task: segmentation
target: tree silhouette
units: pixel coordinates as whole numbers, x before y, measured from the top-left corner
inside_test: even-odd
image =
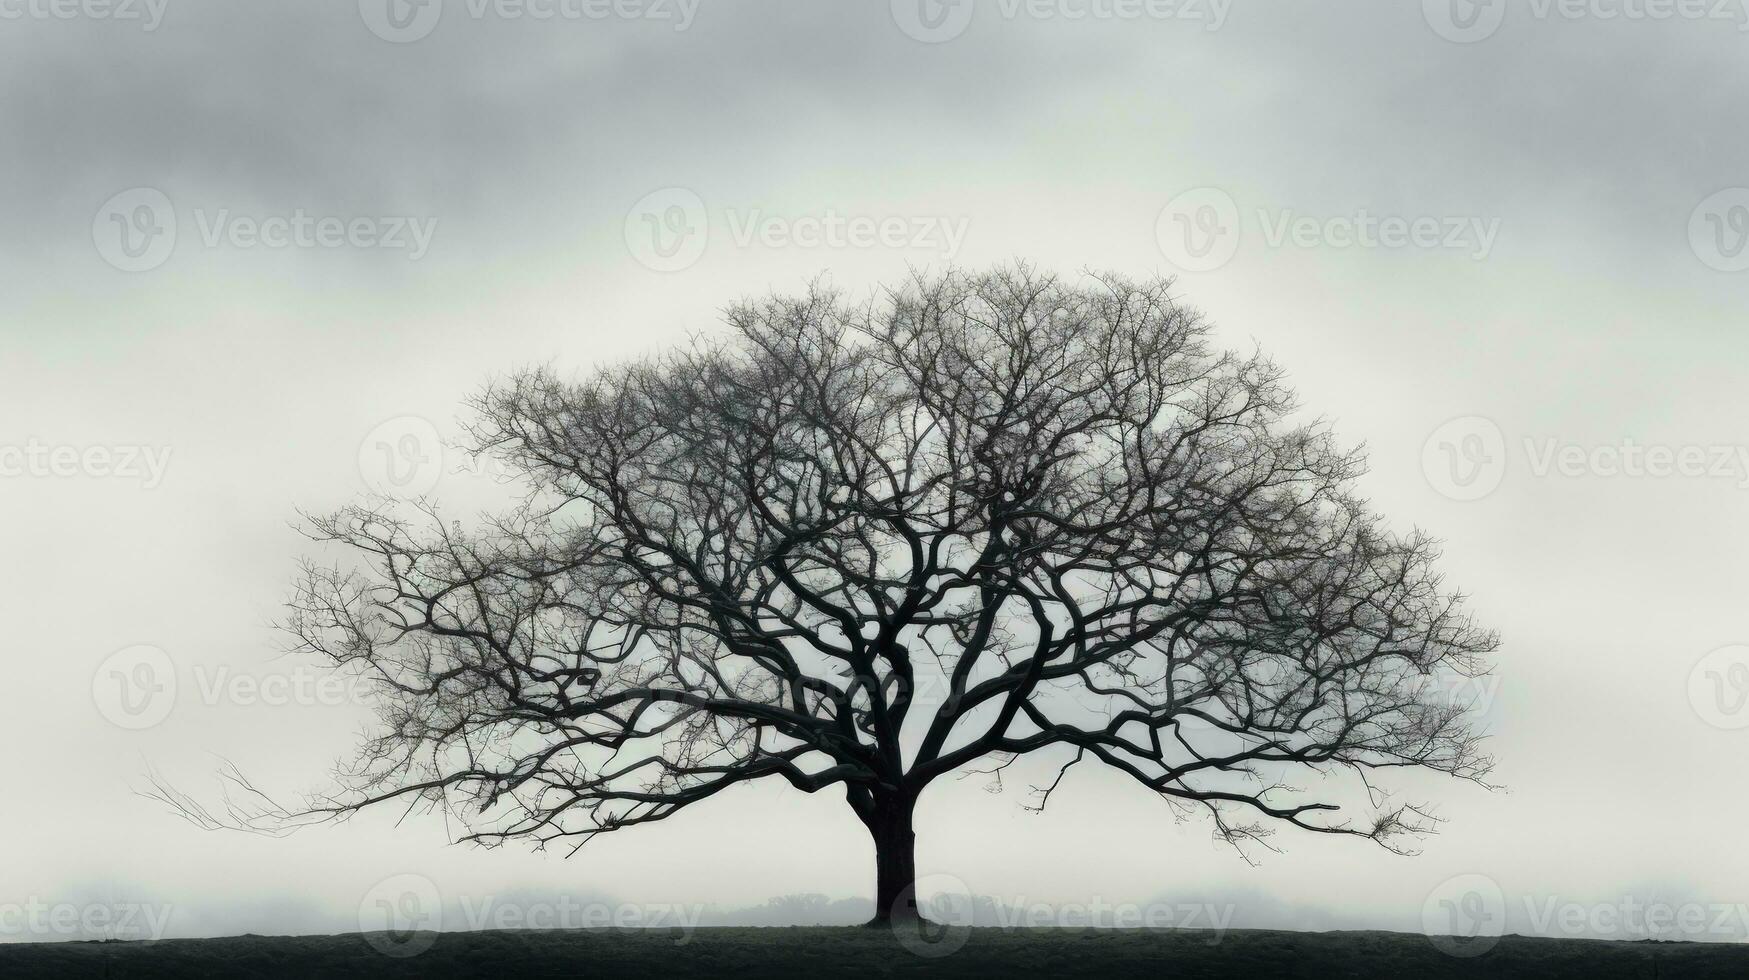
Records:
[[[1041,808],[1077,762],[1103,763],[1179,808],[1206,809],[1218,836],[1243,848],[1280,823],[1404,848],[1433,818],[1373,790],[1375,771],[1409,766],[1481,781],[1490,761],[1437,677],[1481,674],[1496,637],[1476,627],[1435,573],[1432,541],[1385,531],[1352,489],[1363,462],[1299,412],[1272,363],[1211,348],[1205,322],[1172,298],[1170,282],[1098,277],[1078,286],[1021,266],[980,274],[917,275],[875,300],[853,305],[828,288],[732,307],[730,336],[571,381],[539,369],[490,385],[471,402],[471,440],[524,481],[521,506],[472,530],[439,519],[435,506],[380,502],[312,520],[313,534],[364,560],[305,569],[288,626],[303,648],[376,679],[382,723],[337,791],[277,816],[335,817],[393,801],[442,805],[468,817],[468,841],[570,842],[661,820],[735,785],[771,777],[807,792],[840,791],[875,842],[877,920],[914,915],[914,806],[931,781],[973,766],[1055,751],[1063,764],[1036,802]],[[1351,775],[1360,814],[1286,784],[1305,769]]]

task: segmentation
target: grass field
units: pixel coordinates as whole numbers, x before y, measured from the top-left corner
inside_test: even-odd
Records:
[[[475,932],[391,938],[383,934],[312,937],[248,937],[150,942],[0,945],[0,979],[84,977],[135,978],[205,977],[238,980],[265,978],[508,976],[520,980],[549,977],[577,978],[706,977],[718,979],[797,976],[1072,977],[1077,976],[1356,978],[1536,977],[1543,978],[1696,978],[1749,976],[1749,947],[1719,944],[1601,942],[1504,937],[1483,955],[1462,959],[1442,952],[1424,936],[1373,932],[1317,933],[1230,930],[1217,942],[1197,931],[976,930],[947,936],[933,946],[909,935],[903,944],[891,931],[854,928],[722,928],[683,933],[658,931]],[[382,949],[421,950],[410,956],[387,956]]]

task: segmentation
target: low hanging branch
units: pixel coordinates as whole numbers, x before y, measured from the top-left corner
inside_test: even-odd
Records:
[[[470,532],[444,523],[430,505],[354,507],[308,521],[313,535],[362,561],[304,570],[288,626],[301,649],[374,680],[383,723],[335,794],[284,808],[234,774],[245,798],[220,816],[165,788],[167,800],[204,823],[276,829],[394,803],[440,805],[466,817],[470,841],[583,842],[603,832],[661,820],[739,783],[774,777],[809,793],[837,787],[876,840],[878,917],[900,914],[914,874],[912,808],[938,776],[1055,749],[1068,757],[1036,804],[1041,808],[1079,762],[1112,767],[1174,805],[1206,808],[1220,837],[1239,845],[1264,839],[1270,823],[1370,838],[1398,851],[1430,822],[1423,808],[1379,804],[1368,774],[1406,766],[1482,781],[1490,762],[1437,678],[1481,674],[1496,643],[1440,584],[1431,540],[1388,533],[1353,492],[1362,459],[1338,448],[1322,423],[1293,423],[1294,400],[1270,361],[1213,350],[1203,322],[1169,296],[1169,284],[1104,277],[1080,288],[1026,269],[915,278],[876,302],[851,306],[829,290],[732,308],[732,336],[572,382],[538,370],[487,388],[471,405],[476,449],[505,463],[532,489],[516,511]],[[1372,806],[1357,817],[1285,784],[1300,770],[1353,773]]]

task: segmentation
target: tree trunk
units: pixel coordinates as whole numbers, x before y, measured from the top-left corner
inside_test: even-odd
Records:
[[[878,800],[871,814],[865,820],[874,842],[876,862],[876,890],[875,913],[870,925],[882,925],[895,921],[905,921],[919,918],[913,887],[916,879],[915,856],[915,835],[912,821],[914,800],[902,798]]]

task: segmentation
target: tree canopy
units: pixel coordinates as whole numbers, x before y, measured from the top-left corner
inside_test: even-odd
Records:
[[[1243,846],[1278,825],[1365,837],[1399,850],[1429,823],[1426,809],[1372,794],[1374,773],[1407,766],[1481,781],[1490,767],[1464,711],[1434,678],[1482,673],[1496,642],[1441,583],[1430,538],[1392,533],[1355,493],[1362,455],[1339,447],[1325,423],[1305,418],[1268,358],[1217,349],[1202,318],[1175,299],[1170,281],[1101,276],[1074,283],[1023,267],[918,276],[863,303],[826,288],[732,306],[725,335],[574,379],[538,368],[490,384],[470,402],[474,448],[506,464],[527,495],[507,513],[471,528],[439,518],[435,505],[371,501],[310,521],[314,535],[352,557],[305,568],[288,626],[302,648],[375,679],[382,723],[339,790],[299,812],[335,816],[389,801],[438,803],[469,816],[469,840],[568,842],[663,819],[741,782],[777,778],[805,791],[840,791],[875,839],[882,915],[914,879],[912,808],[923,789],[943,774],[1045,752],[1063,767],[1035,802],[1042,807],[1074,764],[1107,765],[1176,807],[1206,810],[1218,836]],[[1353,775],[1369,803],[1361,812],[1289,784],[1304,770]]]

